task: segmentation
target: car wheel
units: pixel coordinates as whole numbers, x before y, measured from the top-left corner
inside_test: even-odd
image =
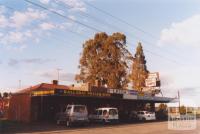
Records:
[[[103,121],[102,121],[105,126],[106,124],[106,120],[104,118]]]
[[[144,118],[142,118],[142,121],[146,121],[146,119]]]

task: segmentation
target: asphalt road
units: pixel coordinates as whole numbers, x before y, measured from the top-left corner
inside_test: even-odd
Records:
[[[101,126],[103,125],[92,126],[81,128],[82,127],[76,128],[63,128],[66,126],[60,126],[60,130],[58,127],[56,130],[37,131],[37,132],[32,131],[32,133],[51,134],[58,134],[56,133],[63,134],[200,134],[200,120],[198,120],[196,124],[196,129],[192,130],[169,130],[168,127],[168,122],[156,122],[140,123],[128,124],[112,125],[104,126],[106,125]],[[30,130],[29,133],[31,133]]]

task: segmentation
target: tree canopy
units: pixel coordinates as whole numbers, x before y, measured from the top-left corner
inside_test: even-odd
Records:
[[[132,68],[132,73],[130,77],[133,83],[133,88],[140,91],[143,89],[141,88],[145,86],[145,79],[147,78],[148,72],[146,65],[146,62],[142,46],[142,45],[139,41],[137,48],[136,47],[136,52],[135,54],[133,63]]]
[[[88,82],[92,84],[94,84],[95,80],[99,80],[103,83],[101,84],[105,84],[110,88],[123,88],[127,86],[128,80],[127,75],[128,63],[131,59],[131,55],[127,49],[126,46],[126,37],[124,34],[120,33],[114,33],[111,35],[107,35],[107,34],[103,32],[101,33],[97,33],[94,37],[93,39],[90,39],[86,41],[83,45],[83,51],[80,60],[80,73],[81,74],[77,75],[76,80],[80,80],[84,82]]]

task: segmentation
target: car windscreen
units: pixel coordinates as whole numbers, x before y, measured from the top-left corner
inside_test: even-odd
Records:
[[[66,111],[66,112],[70,111],[72,107],[71,106],[67,106]]]
[[[82,113],[86,111],[86,107],[84,106],[74,106],[74,112],[77,112]]]
[[[139,114],[144,115],[144,112],[140,112],[136,113]]]
[[[102,115],[103,111],[102,110],[98,110],[98,115]]]
[[[109,115],[117,115],[118,114],[116,109],[110,109],[109,111]]]

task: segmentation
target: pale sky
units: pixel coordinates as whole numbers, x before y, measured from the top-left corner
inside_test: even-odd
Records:
[[[93,28],[111,34],[114,32],[123,32],[127,37],[127,45],[130,52],[134,54],[137,42],[142,42],[147,62],[147,67],[150,72],[159,72],[161,79],[163,95],[172,97],[176,96],[178,89],[183,98],[182,102],[191,104],[191,102],[184,100],[185,97],[193,102],[198,102],[200,90],[199,78],[200,74],[200,7],[200,1],[196,0],[105,0],[29,0],[46,7],[51,11],[55,11],[66,17],[64,18],[59,16],[26,2],[25,0],[0,0],[0,92],[7,91],[16,92],[19,88],[19,80],[21,80],[21,88],[23,88],[43,82],[51,82],[52,79],[57,79],[57,68],[61,68],[60,74],[61,84],[67,84],[74,83],[73,79],[74,75],[79,72],[78,65],[83,42],[93,37],[96,32]],[[92,5],[118,18],[118,20],[92,7]],[[119,19],[123,20],[127,23],[120,22]]]

